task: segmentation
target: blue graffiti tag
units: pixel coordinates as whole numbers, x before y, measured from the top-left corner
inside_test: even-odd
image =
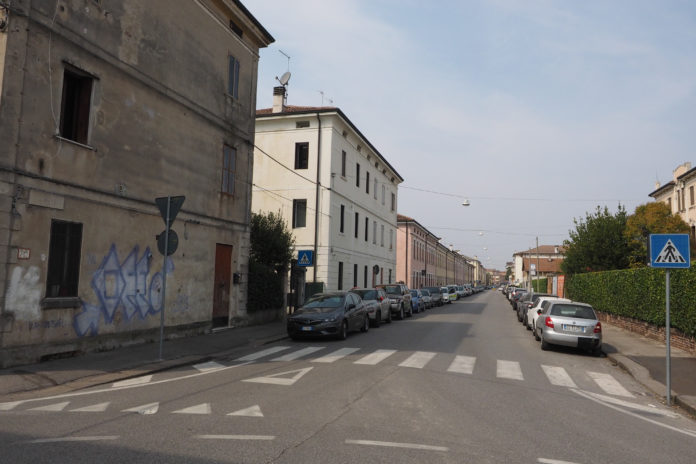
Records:
[[[117,310],[122,307],[125,320],[131,320],[136,313],[141,320],[150,315],[155,314],[162,310],[162,298],[161,289],[163,281],[161,272],[155,273],[151,279],[149,289],[147,279],[150,272],[150,263],[151,255],[149,246],[138,260],[140,247],[136,245],[121,264],[115,244],[112,244],[108,253],[104,258],[100,266],[92,276],[91,286],[99,302],[98,306],[84,302],[83,311],[75,316],[73,325],[78,336],[94,335],[98,333],[100,316],[103,316],[106,324],[112,324]],[[166,259],[166,272],[170,275],[174,270],[174,264],[171,258]]]

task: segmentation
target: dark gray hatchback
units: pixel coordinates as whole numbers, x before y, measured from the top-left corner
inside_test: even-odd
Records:
[[[345,339],[350,331],[359,330],[366,332],[369,328],[369,320],[365,305],[360,297],[356,294],[348,292],[328,292],[314,295],[301,307],[296,310],[287,320],[287,333],[292,338],[334,336],[340,339]]]

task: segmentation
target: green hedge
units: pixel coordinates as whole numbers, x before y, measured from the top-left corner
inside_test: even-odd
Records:
[[[638,319],[661,327],[665,327],[665,270],[649,268],[623,270],[577,274],[566,280],[566,295],[571,299],[588,303],[598,310],[607,313]],[[696,268],[670,270],[670,308],[671,326],[690,336],[696,336]]]
[[[536,280],[532,280],[532,286],[535,293],[547,293],[548,279],[546,278]]]
[[[282,276],[272,268],[259,263],[250,258],[249,265],[248,300],[247,305],[248,312],[254,312],[272,309],[278,309],[283,307],[283,287]]]

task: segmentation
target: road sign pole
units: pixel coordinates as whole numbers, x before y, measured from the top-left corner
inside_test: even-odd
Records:
[[[670,269],[666,269],[666,401],[668,406],[671,405],[671,362],[670,331]]]
[[[159,360],[163,360],[163,349],[164,327],[165,300],[166,292],[167,269],[168,243],[169,239],[170,213],[171,196],[168,196],[167,199],[165,237],[165,250],[163,264],[162,276],[163,280],[162,287],[161,305],[160,326],[159,358]]]

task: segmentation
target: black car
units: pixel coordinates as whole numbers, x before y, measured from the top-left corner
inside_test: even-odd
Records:
[[[369,328],[369,317],[362,299],[356,294],[349,292],[329,292],[314,295],[301,307],[296,310],[287,320],[287,331],[289,336],[294,339],[302,337],[319,337],[330,336],[345,340],[350,331],[359,330],[366,332]]]

